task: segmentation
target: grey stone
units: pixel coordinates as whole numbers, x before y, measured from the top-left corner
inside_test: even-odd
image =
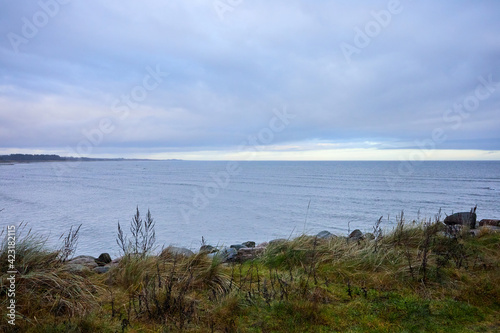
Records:
[[[97,259],[91,256],[87,256],[81,255],[82,256],[78,256],[66,262],[67,265],[83,265],[91,269],[99,265],[94,261]]]
[[[224,249],[224,251],[222,252],[226,259],[226,261],[230,261],[235,259],[236,256],[238,251],[236,249],[232,248],[227,248],[229,249]]]
[[[257,244],[253,241],[248,241],[241,244],[248,248],[254,248],[256,245]]]
[[[334,235],[328,231],[326,230],[324,230],[320,232],[316,235],[317,238],[326,239],[332,238]]]
[[[476,225],[476,221],[477,217],[475,213],[475,212],[470,211],[472,212],[461,212],[453,214],[448,216],[444,219],[444,223],[449,226],[452,225],[463,225],[467,226],[471,229],[474,229]]]
[[[95,259],[95,263],[96,262],[98,266],[103,266],[111,262],[112,261],[110,255],[107,253],[101,253],[97,259]]]
[[[358,229],[354,229],[356,230],[352,231],[348,237],[349,240],[357,241],[363,239],[363,233]]]
[[[235,259],[236,261],[243,262],[249,260],[254,259],[264,252],[265,251],[265,247],[255,247],[253,248],[242,248],[239,250]]]
[[[231,245],[230,248],[233,248],[237,250],[238,251],[239,249],[246,248],[247,246],[240,244],[233,244],[235,245]]]
[[[96,259],[95,257],[86,255],[80,255],[76,257],[75,257],[70,260],[71,261],[79,259],[85,259],[91,261],[92,259],[92,261]]]
[[[224,262],[232,261],[236,258],[238,251],[236,250],[237,249],[225,247],[218,251],[219,252],[209,254],[209,257],[215,257],[219,258]]]
[[[120,257],[113,259],[111,263],[112,264],[119,264],[123,257]]]
[[[194,255],[194,252],[189,249],[180,247],[170,246],[165,249],[164,249],[160,255],[161,256],[163,256],[168,253],[175,255],[180,255],[184,256],[189,257]]]
[[[276,239],[269,241],[269,245],[276,245],[278,244],[287,242],[287,239],[279,238],[281,239]]]
[[[108,266],[98,266],[93,269],[93,271],[99,274],[107,273],[110,269],[112,267]]]
[[[500,227],[496,226],[486,225],[481,228],[483,228],[491,232],[498,233],[496,232],[500,232]]]
[[[479,226],[500,226],[500,220],[496,219],[483,219],[479,222]]]
[[[64,268],[70,272],[77,273],[81,273],[86,271],[90,271],[89,267],[86,266],[82,264],[67,264]]]

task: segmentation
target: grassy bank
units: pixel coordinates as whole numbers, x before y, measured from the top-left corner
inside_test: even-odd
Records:
[[[105,274],[96,274],[90,271],[77,274],[68,270],[63,261],[68,253],[47,250],[42,239],[36,235],[18,233],[16,252],[16,305],[17,313],[16,326],[9,325],[6,316],[8,286],[6,282],[8,268],[7,243],[3,242],[0,265],[2,275],[0,331],[40,332],[344,332],[492,332],[500,330],[500,235],[483,231],[474,239],[467,232],[457,233],[454,238],[444,234],[440,222],[405,222],[402,218],[394,230],[385,232],[376,227],[374,239],[349,241],[344,237],[321,239],[305,235],[288,241],[274,242],[256,259],[240,263],[223,263],[220,257],[199,253],[189,257],[171,254],[166,251],[159,257],[146,253],[124,256],[120,263]]]

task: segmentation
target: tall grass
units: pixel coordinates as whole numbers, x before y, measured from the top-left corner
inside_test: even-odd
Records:
[[[17,227],[16,243],[15,267],[18,272],[16,276],[16,288],[15,295],[16,305],[17,327],[25,329],[36,327],[40,318],[49,317],[75,318],[84,316],[98,307],[95,296],[101,287],[97,284],[92,282],[86,277],[68,271],[62,260],[65,256],[59,251],[49,250],[46,246],[46,238],[33,234],[25,223]],[[13,271],[8,267],[7,254],[7,242],[4,236],[5,232],[2,231],[0,247],[0,268],[1,280],[5,281],[8,276],[7,271]],[[0,328],[5,330],[12,328],[3,319]],[[0,286],[0,295],[6,295],[7,285]],[[2,308],[6,308],[8,297],[2,297],[1,304]]]
[[[283,242],[274,242],[257,258],[244,262],[223,263],[220,257],[201,252],[189,257],[164,250],[159,257],[144,249],[139,238],[137,250],[130,251],[105,275],[83,275],[68,272],[59,251],[46,250],[44,238],[25,232],[18,240],[19,323],[24,331],[69,332],[147,332],[253,332],[406,331],[494,331],[500,328],[500,272],[498,259],[500,255],[500,235],[483,230],[477,238],[471,238],[466,231],[451,235],[446,233],[438,215],[432,220],[407,221],[401,212],[393,230],[382,230],[380,218],[374,225],[374,239],[351,241],[344,237],[325,239],[304,235]],[[5,243],[2,243],[1,268],[5,271]],[[2,322],[0,330],[9,328]]]
[[[124,233],[119,222],[117,227],[118,231],[116,242],[124,255],[128,255],[132,254],[136,256],[139,255],[144,257],[152,253],[155,249],[156,236],[155,231],[155,222],[151,214],[149,208],[144,221],[141,217],[138,206],[136,208],[136,212],[131,221],[129,227],[131,235],[130,238]]]

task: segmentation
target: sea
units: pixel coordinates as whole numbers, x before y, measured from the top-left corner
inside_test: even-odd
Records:
[[[371,232],[376,221],[382,216],[381,228],[390,231],[403,211],[406,222],[441,219],[454,212],[467,211],[477,205],[478,220],[485,218],[500,218],[500,161],[427,161],[423,162],[375,161],[243,161],[145,161],[123,160],[117,161],[23,163],[0,166],[0,227],[16,225],[21,234],[29,230],[45,239],[47,247],[56,249],[62,246],[62,238],[71,230],[81,226],[75,255],[98,255],[105,251],[116,257],[121,253],[116,241],[118,222],[128,237],[130,223],[137,209],[143,218],[149,210],[154,220],[157,250],[170,245],[198,250],[202,241],[212,245],[227,246],[247,241],[263,242],[278,238],[292,238],[302,234],[314,235],[323,230],[344,236],[354,229]]]

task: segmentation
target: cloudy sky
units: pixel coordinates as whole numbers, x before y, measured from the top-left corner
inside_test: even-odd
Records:
[[[427,1],[229,0],[186,0],[117,1],[50,0],[22,1],[0,0],[0,153],[55,153],[75,156],[210,159],[360,160],[371,159],[500,159],[500,2],[495,0],[463,1]]]

